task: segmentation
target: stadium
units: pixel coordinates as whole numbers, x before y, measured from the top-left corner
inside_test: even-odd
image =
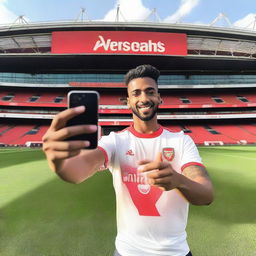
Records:
[[[42,146],[42,137],[48,128],[54,115],[67,107],[67,93],[72,90],[95,90],[100,93],[99,124],[103,135],[122,129],[132,124],[131,112],[126,105],[126,87],[123,82],[123,76],[129,69],[141,64],[152,64],[160,70],[159,89],[163,102],[158,111],[159,122],[174,132],[182,130],[193,138],[197,145],[214,182],[216,193],[216,203],[206,209],[192,206],[188,228],[189,243],[195,255],[218,256],[251,256],[255,255],[255,165],[256,123],[256,31],[229,28],[187,24],[171,24],[147,22],[123,22],[77,21],[75,22],[31,23],[17,24],[0,27],[0,145],[1,165],[0,179],[4,189],[2,195],[1,209],[4,222],[0,222],[3,234],[0,244],[0,254],[6,256],[21,255],[55,255],[59,256],[82,255],[90,256],[113,255],[115,231],[114,198],[109,175],[102,173],[86,181],[86,185],[75,186],[63,182],[50,172],[45,159],[40,149],[33,149]],[[90,196],[93,189],[97,190],[97,194]],[[63,232],[58,232],[61,225]]]
[[[0,28],[1,64],[0,63],[1,145],[40,145],[41,138],[49,125],[52,116],[67,107],[67,92],[74,89],[83,90],[97,90],[101,95],[99,112],[103,135],[112,130],[121,129],[131,123],[131,115],[126,106],[126,91],[123,81],[123,76],[129,69],[141,64],[149,63],[157,67],[161,72],[159,83],[160,93],[163,99],[159,112],[159,118],[162,124],[175,131],[182,130],[187,133],[200,145],[219,144],[254,144],[256,140],[255,120],[256,116],[256,78],[255,63],[256,53],[255,32],[223,28],[178,24],[138,23],[75,22],[69,23],[35,24]]]

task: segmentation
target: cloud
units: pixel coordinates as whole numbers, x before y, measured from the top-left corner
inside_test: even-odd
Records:
[[[8,0],[0,0],[0,25],[3,24],[12,23],[17,19],[17,15],[15,14],[6,7],[6,4]]]
[[[116,16],[118,3],[119,1],[120,6],[119,21],[124,21],[141,20],[139,21],[146,19],[147,17],[151,12],[151,10],[147,8],[143,5],[142,0],[128,0],[130,1],[124,0],[121,0],[117,1],[114,8],[109,11],[108,12],[105,16],[103,20],[108,21],[114,21],[116,20]]]
[[[165,22],[177,22],[179,21],[186,16],[198,5],[200,0],[181,0],[181,3],[177,11],[173,14],[169,16],[164,19]]]
[[[238,27],[246,29],[255,29],[256,31],[256,13],[251,13],[249,14],[244,17],[240,19],[233,23],[234,27]]]

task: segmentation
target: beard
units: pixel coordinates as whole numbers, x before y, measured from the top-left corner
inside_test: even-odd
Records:
[[[140,113],[140,111],[139,107],[131,107],[131,109],[134,115],[136,115],[140,120],[145,121],[150,121],[156,114],[158,110],[158,105],[156,105],[152,103],[150,105],[150,109],[148,109],[152,112],[148,114],[144,114],[144,115]]]

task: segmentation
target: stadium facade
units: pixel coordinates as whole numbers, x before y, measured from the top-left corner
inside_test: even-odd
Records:
[[[238,144],[256,144],[256,32],[227,28],[181,24],[170,24],[146,22],[141,23],[113,22],[57,22],[53,23],[28,24],[0,27],[0,145],[40,145],[42,136],[49,126],[53,115],[66,108],[67,101],[66,96],[69,90],[96,90],[101,94],[99,114],[102,133],[106,134],[113,130],[119,130],[131,124],[131,114],[126,105],[126,89],[123,83],[123,76],[129,69],[141,64],[152,64],[160,70],[159,89],[164,102],[159,108],[159,121],[174,131],[182,130],[193,138],[197,144],[209,145]]]

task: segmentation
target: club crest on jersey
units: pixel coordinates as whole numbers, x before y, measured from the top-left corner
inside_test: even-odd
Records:
[[[172,161],[175,155],[174,148],[163,148],[162,153],[164,158],[168,161]]]

